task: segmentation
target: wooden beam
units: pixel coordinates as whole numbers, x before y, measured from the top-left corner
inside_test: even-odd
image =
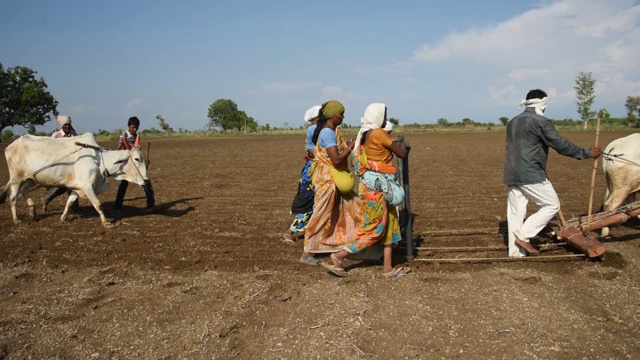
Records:
[[[439,263],[444,263],[448,262],[452,263],[471,262],[508,262],[531,261],[558,260],[564,260],[580,258],[587,256],[584,254],[570,254],[568,255],[542,255],[522,257],[504,257],[482,258],[461,258],[439,259],[431,259],[415,258],[414,261],[419,261]]]

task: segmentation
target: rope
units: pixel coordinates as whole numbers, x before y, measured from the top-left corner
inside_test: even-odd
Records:
[[[55,160],[51,163],[40,168],[32,172],[17,180],[11,181],[5,185],[2,189],[3,191],[5,190],[12,185],[19,183],[20,183],[26,179],[30,178],[35,175],[44,170],[54,165],[58,162],[67,157],[81,150],[81,148],[78,149]]]
[[[624,163],[640,167],[640,164],[638,163],[623,157],[625,155],[623,154],[614,154],[610,152],[609,153],[605,152],[602,152],[602,156],[603,155],[605,160],[610,161],[614,164],[614,159],[617,159]]]
[[[10,181],[1,188],[3,192],[12,185],[20,183],[29,178],[36,175],[46,169],[56,164],[60,161],[69,156],[79,151],[83,148],[96,148],[93,146],[76,142],[76,146],[77,145],[81,147],[77,149],[68,154],[65,155],[42,167],[22,177],[17,180]]]

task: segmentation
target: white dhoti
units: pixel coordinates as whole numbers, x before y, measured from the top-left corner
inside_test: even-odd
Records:
[[[508,223],[508,244],[509,256],[514,257],[521,257],[526,256],[526,251],[515,244],[516,237],[522,241],[529,242],[530,238],[536,236],[548,223],[557,213],[560,208],[560,201],[549,179],[537,184],[509,186],[508,191],[507,221]],[[539,206],[539,210],[525,220],[529,199]]]

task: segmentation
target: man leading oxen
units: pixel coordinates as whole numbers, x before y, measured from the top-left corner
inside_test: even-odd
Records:
[[[606,181],[607,189],[603,205],[603,211],[611,211],[626,203],[637,200],[635,195],[640,189],[640,133],[635,133],[625,137],[617,139],[606,146],[603,155],[602,166]],[[602,236],[609,236],[609,227],[604,227],[601,232]]]
[[[29,194],[33,190],[39,187],[63,187],[73,190],[67,202],[60,221],[65,221],[71,204],[80,196],[88,198],[100,216],[103,226],[107,227],[112,226],[101,209],[101,205],[97,195],[106,190],[107,177],[112,176],[117,180],[123,180],[143,186],[148,179],[145,159],[141,150],[135,146],[129,150],[107,150],[100,148],[91,132],[73,138],[55,139],[27,135],[23,136],[5,148],[5,155],[9,169],[10,179],[0,195],[0,205],[4,202],[8,194],[10,198],[13,221],[19,223],[16,209],[17,197],[19,193],[26,197],[32,219],[36,217],[35,205]]]

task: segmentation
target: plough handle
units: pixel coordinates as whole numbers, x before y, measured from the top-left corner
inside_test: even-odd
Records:
[[[77,142],[75,142],[75,145],[80,146],[85,148],[89,148],[99,151],[102,149],[100,147],[88,144]]]

